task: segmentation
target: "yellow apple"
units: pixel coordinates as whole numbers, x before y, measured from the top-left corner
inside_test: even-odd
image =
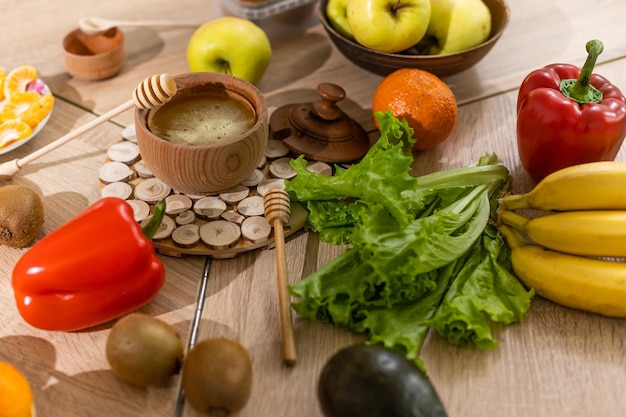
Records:
[[[431,17],[426,36],[434,39],[433,45],[424,53],[431,54],[446,54],[458,52],[477,46],[487,40],[491,31],[491,12],[482,0],[431,0]]]
[[[347,16],[347,4],[349,0],[329,0],[327,4],[325,12],[332,27],[341,35],[352,40],[354,39],[350,25]]]
[[[383,52],[394,53],[402,51],[417,44],[425,34],[429,23],[431,11],[430,0],[348,0],[347,7],[347,13],[348,21],[355,39],[360,44],[368,48]]]

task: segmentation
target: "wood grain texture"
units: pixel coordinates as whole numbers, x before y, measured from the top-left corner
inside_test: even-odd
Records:
[[[33,387],[38,411],[41,415],[56,416],[108,416],[114,410],[115,415],[136,416],[146,412],[150,415],[173,415],[177,388],[175,384],[163,391],[149,391],[124,384],[110,372],[104,353],[110,322],[85,331],[71,333],[42,331],[31,327],[23,321],[17,312],[11,287],[11,274],[14,265],[27,248],[16,250],[0,245],[0,347],[0,360],[8,361],[24,371]],[[89,134],[70,143],[59,150],[46,155],[28,165],[10,182],[30,187],[41,196],[44,204],[45,218],[40,238],[59,227],[99,198],[97,183],[97,167],[102,163],[107,147],[119,139],[121,128],[108,123]],[[166,270],[166,283],[157,298],[139,310],[170,322],[186,339],[195,307],[197,285],[204,261],[199,258],[180,259],[163,257]],[[74,124],[82,124],[94,119],[93,115],[60,100],[55,104],[54,117],[36,138],[7,157],[25,155],[73,129]],[[69,253],[80,250],[78,246],[68,249]]]
[[[588,416],[621,417],[626,409],[626,322],[566,308],[536,297],[523,323],[494,329],[500,346],[491,352],[453,347],[433,333],[427,338],[421,357],[451,417],[495,416],[520,417]],[[582,63],[586,55],[583,44],[596,37],[606,45],[596,70],[626,91],[626,39],[623,25],[626,3],[619,0],[601,0],[590,6],[582,0],[510,0],[511,22],[497,45],[476,67],[446,79],[460,103],[458,124],[451,138],[436,149],[415,153],[414,175],[471,164],[486,152],[496,152],[513,174],[513,192],[526,192],[534,186],[519,163],[515,138],[515,104],[518,85],[529,71],[552,62]],[[91,83],[70,77],[63,67],[61,40],[84,15],[140,19],[208,19],[221,13],[220,2],[167,2],[110,0],[106,2],[7,0],[0,18],[0,42],[5,70],[27,63],[36,67],[57,98],[50,121],[35,139],[0,159],[0,163],[30,154],[129,99],[137,84],[154,73],[186,73],[185,47],[192,29],[130,29],[126,31],[128,58],[123,70],[114,78]],[[293,315],[298,362],[293,368],[283,366],[281,355],[275,250],[262,248],[230,259],[213,260],[197,338],[224,336],[239,341],[251,352],[254,374],[252,398],[239,417],[279,416],[321,417],[316,395],[317,377],[327,358],[342,347],[363,341],[363,336]],[[179,377],[166,389],[144,389],[129,385],[112,376],[103,353],[111,323],[77,333],[45,332],[28,326],[17,313],[10,283],[12,268],[26,249],[0,248],[0,360],[10,361],[23,370],[34,388],[38,415],[55,417],[174,416]],[[330,81],[345,88],[347,96],[339,106],[375,136],[370,99],[381,78],[352,65],[332,45],[318,24],[297,30],[297,35],[272,38],[273,59],[259,87],[265,93],[269,107],[317,100],[317,84]],[[98,173],[109,146],[119,140],[122,127],[133,123],[133,111],[127,111],[25,167],[9,182],[32,187],[43,199],[46,215],[40,238],[76,215],[99,198]],[[166,284],[155,300],[140,310],[171,323],[185,340],[189,339],[204,262],[204,256],[162,257],[167,272]],[[305,277],[344,251],[342,247],[321,243],[315,234],[304,233],[287,239],[287,275],[291,283]],[[198,413],[185,406],[184,417],[200,417]],[[623,149],[617,159],[626,160]]]

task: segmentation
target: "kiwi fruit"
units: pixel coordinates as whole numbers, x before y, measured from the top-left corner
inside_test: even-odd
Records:
[[[182,373],[182,385],[186,399],[195,410],[201,413],[216,416],[229,416],[236,413],[244,407],[248,401],[252,390],[252,364],[248,351],[238,343],[232,340],[224,338],[209,338],[196,343],[187,354],[184,361]]]
[[[26,246],[34,240],[40,231],[42,227],[44,219],[44,209],[42,201],[38,195],[28,187],[20,185],[13,184],[0,187],[0,244],[12,247],[21,248]]]
[[[108,336],[106,346],[106,356],[113,372],[122,379],[135,385],[161,387],[166,386],[172,377],[179,373],[184,359],[184,348],[183,341],[171,325],[163,321],[145,314],[137,313],[131,313],[118,320],[113,326]]]

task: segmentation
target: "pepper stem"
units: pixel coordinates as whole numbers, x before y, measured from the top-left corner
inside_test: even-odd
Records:
[[[147,239],[151,240],[156,233],[159,229],[160,225],[165,213],[166,205],[165,199],[161,199],[160,201],[156,203],[154,212],[152,216],[146,225],[142,229],[143,234]]]
[[[586,48],[588,55],[586,60],[580,72],[578,79],[570,79],[562,80],[560,84],[560,90],[564,95],[581,104],[590,103],[598,103],[602,101],[603,96],[602,92],[590,84],[590,79],[598,57],[603,52],[603,45],[601,41],[597,40],[592,40],[586,43]]]

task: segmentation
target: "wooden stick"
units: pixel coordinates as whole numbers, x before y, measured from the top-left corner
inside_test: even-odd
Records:
[[[130,100],[120,105],[114,109],[106,113],[86,124],[54,141],[30,154],[22,158],[8,161],[0,165],[0,178],[5,179],[9,179],[19,171],[25,165],[41,157],[90,130],[109,120],[120,113],[131,108],[134,104],[134,100]]]
[[[288,194],[284,190],[274,189],[268,192],[264,197],[265,217],[274,229],[274,233],[277,267],[277,278],[281,326],[283,357],[283,361],[286,365],[291,366],[295,365],[297,358],[289,297],[287,290],[287,266],[286,261],[283,225],[288,222],[290,211]]]
[[[148,20],[142,21],[105,19],[96,17],[84,17],[79,20],[79,27],[85,34],[94,35],[102,33],[114,27],[151,27],[172,28],[199,27],[206,22],[204,21],[168,21],[164,20],[160,21],[152,21]]]
[[[166,74],[157,74],[146,79],[139,84],[133,93],[133,98],[71,132],[54,141],[32,153],[20,159],[16,159],[0,164],[0,179],[6,180],[11,178],[25,165],[41,157],[90,130],[111,119],[117,115],[131,108],[135,105],[140,108],[154,108],[163,104],[171,99],[176,92],[177,88],[175,81],[172,77]]]

